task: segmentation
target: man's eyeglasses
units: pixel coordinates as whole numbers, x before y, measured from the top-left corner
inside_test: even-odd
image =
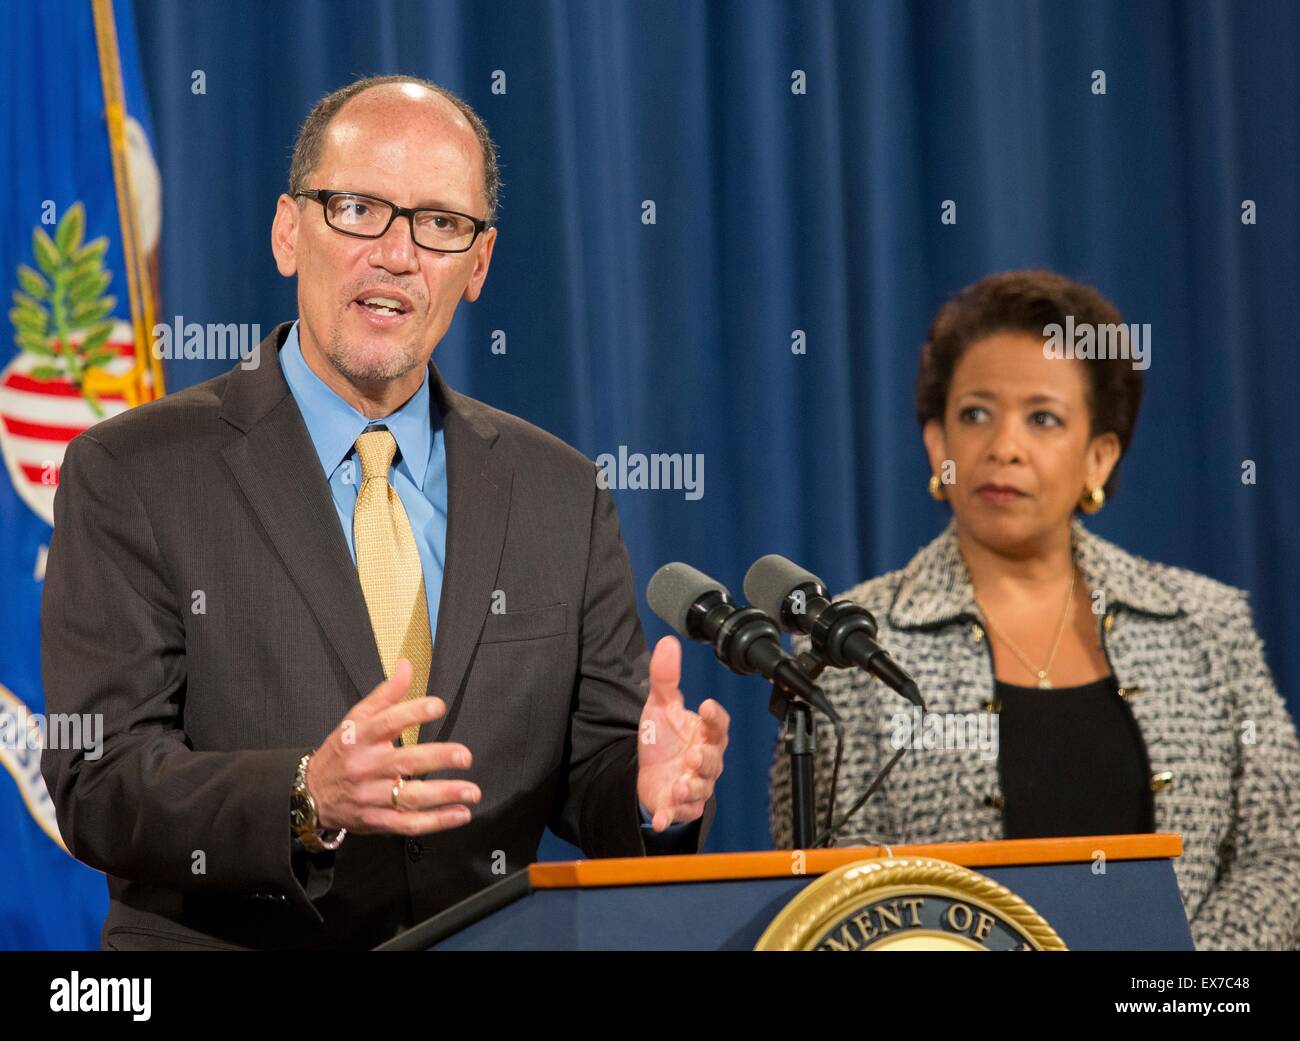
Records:
[[[294,195],[314,199],[322,204],[325,220],[329,227],[344,234],[365,238],[378,238],[383,236],[397,217],[408,217],[413,240],[417,246],[442,253],[460,253],[468,251],[481,233],[490,226],[488,221],[453,211],[400,207],[389,201],[358,193],[316,189],[297,191]]]

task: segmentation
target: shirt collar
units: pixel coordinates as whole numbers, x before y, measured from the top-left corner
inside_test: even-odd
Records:
[[[326,477],[330,477],[342,461],[352,452],[356,439],[371,425],[384,425],[393,433],[400,453],[399,466],[404,464],[417,487],[423,487],[431,452],[435,415],[430,406],[428,365],[418,391],[396,411],[383,419],[371,420],[344,400],[313,371],[302,356],[297,321],[292,327],[279,354],[284,377],[302,414]]]
[[[903,573],[889,615],[890,624],[897,628],[915,628],[939,625],[963,617],[980,618],[969,574],[959,551],[955,520],[951,519],[944,531],[909,562]],[[1152,615],[1175,616],[1185,609],[1177,590],[1164,578],[1161,566],[1133,555],[1087,530],[1077,517],[1072,520],[1071,529],[1076,563],[1089,591],[1103,590],[1107,605],[1120,605]]]

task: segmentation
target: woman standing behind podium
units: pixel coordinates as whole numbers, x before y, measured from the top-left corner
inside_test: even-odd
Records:
[[[947,501],[953,514],[946,530],[900,570],[868,581],[845,594],[877,616],[880,641],[916,680],[931,710],[997,741],[957,748],[926,748],[924,733],[912,734],[904,703],[861,670],[827,671],[820,680],[846,722],[845,755],[837,788],[837,820],[902,743],[911,749],[841,834],[838,845],[1160,832],[1181,834],[1184,854],[1173,863],[1197,948],[1293,949],[1300,937],[1300,750],[1294,725],[1272,682],[1243,592],[1191,571],[1146,561],[1087,531],[1075,514],[1097,512],[1114,492],[1118,464],[1133,434],[1144,378],[1131,350],[1107,361],[1048,356],[1045,326],[1118,326],[1120,313],[1095,290],[1050,272],[1022,271],[990,276],[960,292],[937,312],[921,355],[916,408],[930,465],[930,495]],[[775,847],[790,846],[789,768],[779,740],[772,768],[771,820]],[[818,829],[825,818],[834,747],[829,727],[818,721]]]

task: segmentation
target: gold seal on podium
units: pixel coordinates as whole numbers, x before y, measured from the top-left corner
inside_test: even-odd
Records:
[[[1046,921],[1023,899],[992,879],[952,863],[932,858],[907,857],[863,860],[833,870],[807,886],[778,913],[758,941],[755,950],[842,951],[927,950],[1066,950],[1065,944]]]

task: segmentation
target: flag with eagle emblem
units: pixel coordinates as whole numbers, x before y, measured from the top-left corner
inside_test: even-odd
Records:
[[[147,337],[157,310],[157,250],[161,221],[161,186],[153,149],[130,0],[18,0],[0,6],[0,73],[6,129],[0,135],[5,202],[0,220],[0,271],[9,305],[0,333],[0,581],[0,885],[0,949],[96,948],[108,901],[104,876],[67,853],[40,771],[40,750],[56,741],[79,740],[93,756],[94,721],[47,719],[41,683],[40,603],[60,467],[68,441],[101,420],[163,394],[163,373]]]

